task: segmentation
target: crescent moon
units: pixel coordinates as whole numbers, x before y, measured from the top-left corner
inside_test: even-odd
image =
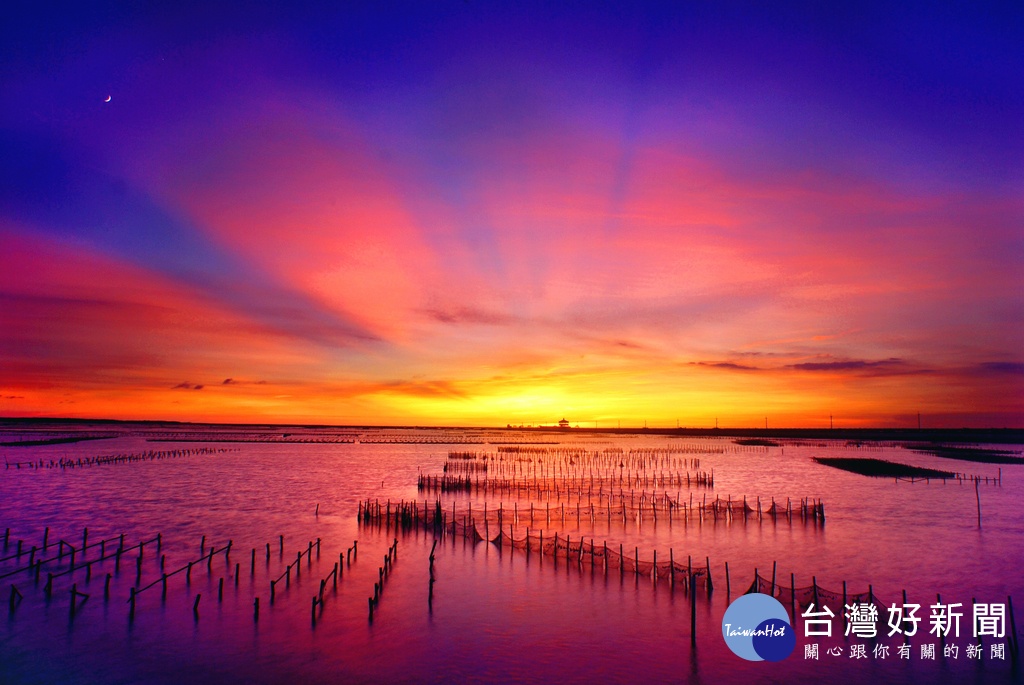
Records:
[[[110,95],[108,95],[104,101],[108,103],[111,102],[111,98],[112,99]]]

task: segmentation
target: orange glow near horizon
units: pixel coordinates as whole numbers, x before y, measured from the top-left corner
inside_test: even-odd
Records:
[[[840,111],[847,87],[822,95],[822,79],[778,78],[779,92],[761,92],[734,50],[719,57],[729,81],[706,86],[676,54],[687,41],[673,42],[643,79],[593,56],[594,75],[571,54],[496,56],[483,43],[465,46],[465,60],[436,60],[461,29],[408,43],[416,58],[378,73],[372,64],[321,64],[286,39],[273,51],[244,40],[181,45],[171,60],[130,57],[117,96],[92,108],[64,100],[11,112],[0,147],[0,416],[399,425],[549,425],[564,417],[576,426],[676,426],[816,427],[915,425],[918,411],[928,427],[1024,427],[1024,331],[1019,160],[996,133],[1020,120],[993,106],[990,138],[974,140],[969,126],[928,137],[933,108],[893,112]],[[85,50],[56,65],[53,80],[15,69],[5,87],[11,102],[41,102],[81,90],[80,74],[96,68]],[[903,97],[901,81],[888,98]]]
[[[722,233],[681,234],[683,243],[666,255],[674,235],[657,229],[622,240],[612,233],[600,247],[554,243],[540,281],[527,270],[530,245],[504,245],[508,272],[495,279],[457,258],[447,271],[463,287],[438,287],[436,268],[418,272],[415,265],[435,262],[428,248],[387,229],[381,236],[404,246],[374,248],[362,235],[346,236],[327,225],[324,236],[282,252],[275,249],[293,231],[283,208],[263,215],[260,260],[290,287],[357,322],[367,336],[333,345],[257,320],[202,292],[133,264],[70,244],[5,232],[0,281],[7,295],[2,324],[16,332],[0,389],[0,415],[202,421],[406,425],[541,425],[566,417],[574,424],[589,426],[737,426],[812,427],[835,424],[853,427],[909,425],[920,411],[940,425],[1019,425],[1019,377],[992,369],[957,366],[935,349],[933,360],[903,358],[903,350],[919,344],[907,330],[897,355],[870,326],[887,308],[872,310],[868,300],[883,293],[911,301],[943,285],[913,281],[889,272],[886,286],[847,282],[840,265],[826,277],[815,264],[829,264],[825,254],[809,253],[759,262],[744,243]],[[351,240],[385,256],[376,279],[356,288],[338,279]],[[656,213],[685,216],[687,209],[647,198],[645,207],[631,210],[642,224]],[[373,257],[357,257],[368,261],[346,279],[374,273]],[[607,273],[594,275],[587,266],[604,262]],[[957,409],[977,405],[975,416],[963,416]],[[851,287],[868,297],[851,298]]]

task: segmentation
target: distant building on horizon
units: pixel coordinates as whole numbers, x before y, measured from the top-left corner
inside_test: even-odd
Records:
[[[558,422],[559,429],[560,428],[569,428],[570,425],[568,421],[564,418]]]

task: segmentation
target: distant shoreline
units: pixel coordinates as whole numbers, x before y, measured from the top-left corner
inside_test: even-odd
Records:
[[[696,428],[592,427],[560,428],[556,426],[515,427],[493,426],[348,425],[341,424],[239,423],[220,423],[153,420],[84,419],[70,418],[0,418],[0,428],[50,428],[98,425],[113,427],[118,426],[138,426],[237,429],[249,430],[289,428],[353,430],[458,430],[471,431],[490,430],[503,431],[507,430],[569,437],[575,435],[651,435],[673,437],[711,437],[840,440],[857,442],[908,441],[962,443],[1024,444],[1024,429],[1012,428],[939,428],[931,429],[901,428]]]

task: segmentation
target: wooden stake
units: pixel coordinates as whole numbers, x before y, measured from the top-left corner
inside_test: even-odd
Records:
[[[22,601],[23,597],[22,593],[12,584],[11,588],[10,603],[10,611],[13,612],[18,603]]]
[[[979,478],[975,476],[975,485],[977,505],[977,512],[978,528],[980,529],[982,526],[982,517],[980,501]]]
[[[696,644],[696,586],[697,584],[696,577],[691,575],[689,584],[690,588],[691,616],[691,646],[695,648]]]

